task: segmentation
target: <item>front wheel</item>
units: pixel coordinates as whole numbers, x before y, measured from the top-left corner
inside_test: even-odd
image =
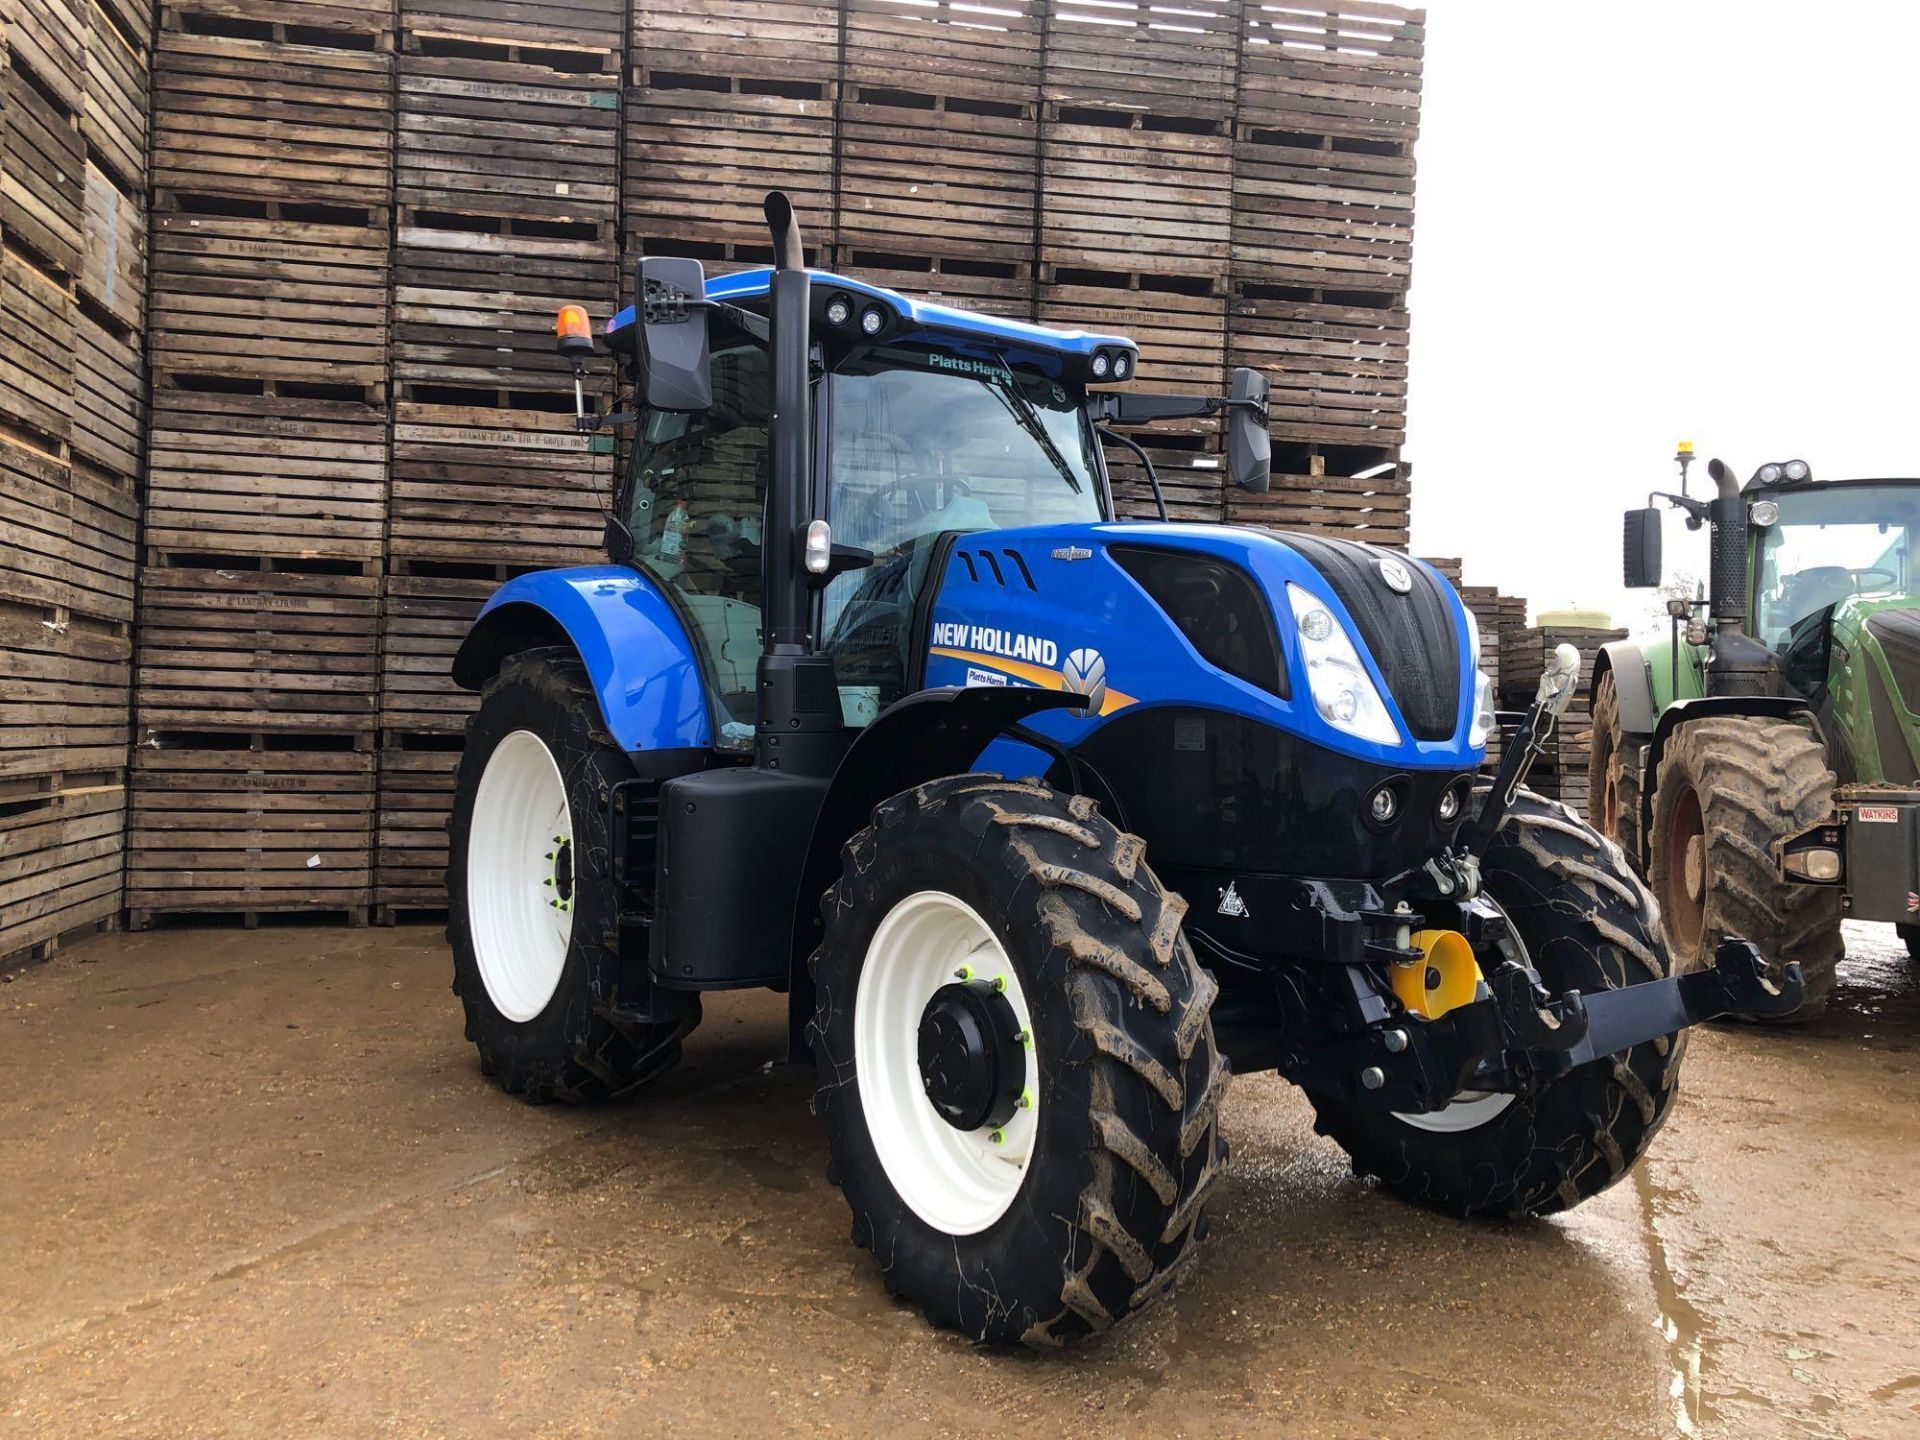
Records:
[[[627,1094],[672,1067],[699,1013],[696,999],[673,1023],[643,1023],[621,1012],[620,900],[609,866],[609,796],[612,785],[634,773],[630,761],[605,732],[585,669],[568,651],[543,648],[511,657],[488,685],[467,730],[449,825],[449,937],[454,959],[454,985],[484,1072],[529,1101],[595,1101]]]
[[[1620,1179],[1645,1149],[1672,1105],[1685,1036],[1664,1037],[1578,1067],[1527,1096],[1466,1092],[1438,1112],[1400,1115],[1314,1096],[1319,1129],[1347,1150],[1357,1170],[1408,1200],[1458,1216],[1541,1216],[1570,1208]],[[1485,893],[1505,911],[1548,991],[1591,993],[1661,978],[1671,970],[1653,901],[1618,849],[1565,806],[1523,790],[1482,864]]]
[[[819,1003],[810,1033],[820,1079],[813,1106],[825,1121],[835,1178],[853,1211],[852,1239],[881,1260],[889,1290],[919,1305],[930,1321],[980,1340],[1056,1345],[1099,1331],[1166,1292],[1205,1234],[1203,1205],[1227,1158],[1216,1120],[1227,1077],[1209,1022],[1216,987],[1179,932],[1185,906],[1145,866],[1141,841],[1114,829],[1086,798],[982,774],[936,781],[887,800],[845,849],[843,875],[824,898],[825,935],[811,965]]]

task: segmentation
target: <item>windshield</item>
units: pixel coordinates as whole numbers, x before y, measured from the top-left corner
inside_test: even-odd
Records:
[[[1905,593],[1909,590],[1911,537],[1920,524],[1920,487],[1900,485],[1849,485],[1767,495],[1779,505],[1779,521],[1763,532],[1756,589],[1758,637],[1777,647],[1785,644],[1795,623],[1856,595]]]
[[[829,384],[830,446],[826,469],[834,541],[872,552],[873,565],[835,578],[823,596],[822,635],[836,666],[848,723],[863,724],[903,693],[910,673],[913,618],[939,534],[1101,519],[1095,437],[1077,392],[999,357],[966,356],[914,345],[884,345],[858,351],[832,373]]]

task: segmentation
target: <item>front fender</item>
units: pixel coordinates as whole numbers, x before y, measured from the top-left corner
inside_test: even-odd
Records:
[[[626,751],[709,747],[714,739],[710,708],[695,646],[675,610],[656,584],[633,570],[609,566],[533,572],[505,583],[486,603],[453,660],[452,676],[463,688],[479,691],[510,655],[526,648],[564,643],[573,647],[587,671],[610,735]]]
[[[1602,674],[1613,674],[1620,726],[1623,732],[1634,735],[1650,735],[1656,723],[1658,713],[1649,678],[1648,663],[1640,645],[1633,640],[1619,640],[1603,646],[1594,664],[1588,694],[1589,705]]]

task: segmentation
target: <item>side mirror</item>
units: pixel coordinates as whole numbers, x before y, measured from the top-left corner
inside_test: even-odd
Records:
[[[699,412],[713,405],[709,347],[709,314],[704,304],[704,270],[699,260],[671,257],[644,257],[639,261],[635,296],[640,325],[638,351],[638,393],[643,408],[672,412]]]
[[[1271,438],[1268,426],[1267,402],[1269,384],[1264,375],[1250,368],[1238,367],[1234,372],[1228,412],[1228,459],[1231,478],[1237,486],[1254,493],[1264,493],[1268,490],[1271,471]]]
[[[1623,582],[1627,588],[1655,588],[1662,581],[1662,512],[1657,506],[1626,511],[1624,519]]]

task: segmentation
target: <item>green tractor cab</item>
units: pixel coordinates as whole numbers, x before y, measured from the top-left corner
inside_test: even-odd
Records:
[[[1920,531],[1920,479],[1818,480],[1800,460],[1762,465],[1743,486],[1719,460],[1711,463],[1716,498],[1698,500],[1684,493],[1690,447],[1681,447],[1682,494],[1650,496],[1686,513],[1688,527],[1711,533],[1711,581],[1706,598],[1669,600],[1669,634],[1611,644],[1594,665],[1590,804],[1596,826],[1618,842],[1656,890],[1676,956],[1711,954],[1717,936],[1744,934],[1777,958],[1801,963],[1807,999],[1795,1019],[1817,1014],[1833,984],[1843,917],[1895,923],[1912,949],[1920,936],[1920,714],[1920,595],[1915,595],[1914,542]],[[1626,515],[1625,583],[1633,588],[1660,584],[1659,506],[1651,504]]]

